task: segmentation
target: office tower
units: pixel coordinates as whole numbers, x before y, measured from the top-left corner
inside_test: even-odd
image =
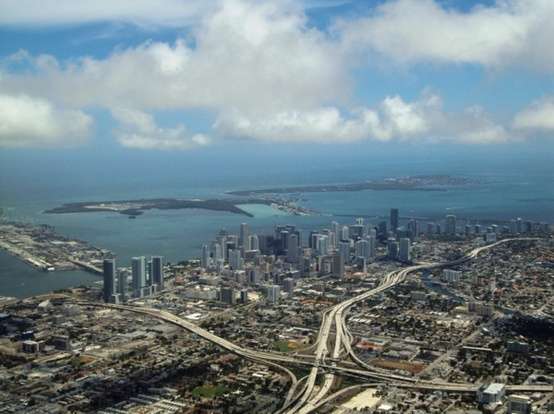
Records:
[[[387,246],[387,250],[388,258],[392,260],[396,260],[398,257],[398,252],[399,248],[398,244],[394,238],[389,238],[388,241]]]
[[[348,240],[350,239],[349,228],[348,226],[343,226],[341,231],[340,240]]]
[[[235,290],[232,288],[228,288],[222,287],[220,290],[220,301],[229,305],[233,305],[236,303]]]
[[[336,247],[341,234],[341,227],[339,223],[334,221],[331,224],[331,232],[334,234],[333,247]]]
[[[378,225],[378,230],[377,232],[379,237],[381,238],[385,238],[387,235],[387,225],[386,221],[381,221]]]
[[[282,230],[280,233],[279,237],[280,243],[281,241],[280,248],[283,250],[287,250],[288,246],[289,232],[286,230]]]
[[[164,284],[163,261],[163,256],[152,256],[152,276],[153,284],[157,285],[157,290],[164,290]]]
[[[250,250],[249,245],[248,247],[249,241],[249,227],[247,223],[241,223],[240,228],[240,232],[238,244],[241,247],[245,250]]]
[[[267,286],[267,300],[271,303],[276,303],[279,301],[280,297],[280,286],[276,285],[269,285],[271,286]]]
[[[343,263],[348,263],[350,258],[350,243],[347,241],[343,241],[339,242],[339,247],[338,251],[343,261]]]
[[[427,228],[426,233],[430,235],[435,233],[435,224],[430,222],[428,223],[427,224]]]
[[[368,232],[368,237],[377,237],[377,230],[374,226],[373,228],[370,228]]]
[[[202,246],[201,261],[201,266],[203,269],[207,269],[209,267],[210,261],[210,254],[209,250],[208,245],[204,245]]]
[[[464,231],[466,236],[467,236],[471,235],[472,231],[472,226],[468,224],[465,225],[465,229]]]
[[[293,233],[294,234],[290,234],[289,238],[287,254],[287,261],[291,263],[297,263],[298,261],[299,254],[298,237],[297,235]]]
[[[445,230],[446,234],[450,236],[452,236],[456,235],[456,216],[454,215],[448,214],[450,215],[446,215]]]
[[[140,297],[142,293],[142,289],[146,284],[145,259],[144,255],[139,257],[133,257],[131,265],[132,269],[132,287],[133,293],[135,297]]]
[[[408,230],[408,237],[412,240],[416,239],[419,235],[419,223],[414,219],[410,219],[407,226]]]
[[[373,259],[376,257],[377,247],[377,239],[375,235],[369,235],[367,241],[368,239],[369,245],[369,254],[368,258]]]
[[[222,247],[220,243],[216,242],[214,242],[213,245],[213,254],[214,262],[216,262],[220,260],[224,260],[222,251]]]
[[[122,301],[126,301],[127,295],[127,277],[126,273],[121,270],[120,270],[116,273],[118,273],[118,292],[120,296],[120,300]]]
[[[294,290],[295,284],[295,282],[293,278],[285,278],[283,281],[283,287],[284,291],[288,293],[290,295],[292,295]]]
[[[436,231],[436,234],[441,234],[442,232],[442,228],[440,223],[437,223],[435,227]]]
[[[364,218],[356,218],[356,225],[360,225],[363,226],[364,224]]]
[[[234,270],[241,270],[243,266],[243,259],[242,261],[241,251],[237,249],[238,250],[230,250],[229,253],[229,266]]]
[[[362,224],[357,224],[349,226],[349,238],[353,239],[362,238],[365,236],[365,226]]]
[[[369,248],[369,242],[368,240],[362,239],[363,240],[358,240],[355,245],[355,256],[359,258],[364,258],[366,259],[370,257]]]
[[[248,278],[248,283],[252,285],[257,285],[259,284],[261,280],[261,276],[259,271],[255,269],[253,269],[249,271]]]
[[[220,258],[224,260],[228,259],[227,258],[226,253],[226,235],[223,235],[219,234],[221,235],[216,236],[216,243],[219,244],[221,251],[221,256],[217,258],[219,259]]]
[[[517,217],[519,218],[516,218],[516,229],[518,234],[524,233],[523,232],[523,220],[522,222],[521,217]]]
[[[482,230],[482,229],[481,225],[477,224],[474,226],[474,230],[475,234],[481,234]]]
[[[327,255],[329,251],[328,236],[324,235],[318,235],[316,243],[316,250],[318,255],[323,256],[323,255]]]
[[[400,239],[399,248],[399,260],[403,262],[407,263],[411,262],[411,248],[410,239],[408,238],[402,238]]]
[[[260,245],[258,236],[254,234],[254,235],[249,236],[249,250],[260,250]]]
[[[331,263],[333,275],[339,278],[343,278],[344,277],[345,269],[344,263],[345,263],[344,257],[339,253],[332,255],[332,263]]]
[[[116,295],[116,264],[115,259],[105,259],[103,262],[103,298],[105,303],[112,302],[114,293]]]
[[[397,229],[399,225],[399,210],[396,208],[391,208],[390,211],[390,220],[391,232],[396,233]]]
[[[249,299],[248,295],[248,291],[245,289],[244,289],[240,291],[240,301],[243,305],[244,304],[248,303]]]

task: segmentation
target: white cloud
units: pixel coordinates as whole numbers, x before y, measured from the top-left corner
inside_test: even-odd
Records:
[[[70,146],[85,143],[93,122],[91,117],[78,110],[65,110],[57,108],[51,103],[45,100],[24,95],[9,95],[0,93],[0,147],[27,147]]]
[[[179,26],[189,20],[193,19],[210,7],[210,2],[195,0],[119,0],[115,1],[105,0],[84,1],[74,0],[23,0],[0,0],[0,25],[42,25],[47,26],[65,24],[80,24],[105,21],[114,21],[145,25]]]
[[[30,73],[6,74],[0,82],[3,88],[46,96],[72,106],[94,105],[143,109],[192,108],[228,109],[235,108],[242,110],[266,108],[273,110],[294,107],[304,108],[339,99],[347,94],[349,83],[348,70],[341,58],[339,49],[323,32],[307,27],[305,15],[295,7],[280,2],[266,3],[251,1],[227,0],[213,13],[206,15],[194,33],[194,47],[190,47],[184,40],[178,40],[174,45],[161,42],[150,42],[136,47],[117,50],[105,59],[84,58],[69,62],[58,62],[52,57],[40,56],[30,61],[35,70]]]
[[[554,131],[554,99],[550,98],[535,102],[514,116],[513,127],[521,130]]]
[[[399,63],[437,62],[442,63],[472,63],[484,65],[488,67],[519,66],[529,66],[535,69],[550,71],[554,70],[554,52],[551,46],[551,41],[554,37],[554,28],[551,23],[554,18],[554,2],[550,0],[500,0],[488,7],[479,5],[466,12],[461,11],[441,5],[435,0],[390,0],[381,5],[367,17],[342,22],[338,24],[336,29],[342,38],[346,49],[359,51],[368,49]]]
[[[146,113],[139,111],[119,108],[112,111],[112,115],[120,124],[119,129],[115,132],[118,142],[125,147],[140,149],[171,150],[186,150],[209,144],[210,140],[205,134],[190,134],[182,124],[174,128],[162,128],[158,126],[152,116]]]
[[[246,114],[235,111],[223,113],[213,126],[220,135],[261,140],[277,141],[347,142],[368,139],[383,141],[397,140],[402,141],[410,140],[427,141],[451,141],[471,143],[488,143],[505,141],[510,137],[503,127],[492,122],[480,107],[467,108],[463,113],[448,113],[443,110],[441,100],[438,96],[426,93],[421,99],[413,102],[407,102],[398,96],[386,97],[376,109],[360,108],[349,113],[342,113],[337,107],[325,107],[304,111],[300,110],[279,112],[267,114],[259,113]]]

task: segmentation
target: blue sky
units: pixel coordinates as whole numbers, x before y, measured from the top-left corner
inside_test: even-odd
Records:
[[[80,2],[71,0],[0,0],[0,145],[15,156],[30,151],[85,149],[91,153],[136,151],[194,153],[203,156],[244,145],[264,152],[268,144],[285,148],[347,148],[376,148],[439,145],[490,148],[511,145],[550,148],[554,125],[554,53],[552,49],[554,4],[548,0],[463,1],[459,0],[390,0],[368,1],[312,0],[303,2],[240,0],[202,1],[162,0]]]

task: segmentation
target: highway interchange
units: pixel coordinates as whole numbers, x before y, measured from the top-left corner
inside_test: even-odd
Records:
[[[473,259],[485,250],[513,241],[536,240],[535,238],[511,238],[473,249],[463,257],[454,261],[439,263],[421,263],[388,273],[377,287],[340,303],[325,311],[315,344],[315,349],[312,357],[298,356],[252,350],[241,347],[169,312],[147,307],[86,302],[77,302],[81,305],[108,308],[150,316],[178,326],[199,336],[233,353],[251,361],[269,366],[284,373],[290,377],[291,385],[283,407],[279,412],[289,414],[297,413],[306,414],[314,411],[323,404],[340,395],[340,391],[330,395],[337,375],[346,375],[362,378],[372,383],[388,383],[400,387],[457,392],[475,392],[479,386],[472,384],[467,384],[430,381],[422,381],[417,378],[392,374],[384,370],[373,367],[360,360],[352,350],[351,345],[353,339],[346,325],[346,317],[350,308],[357,303],[384,292],[404,282],[409,274],[423,270],[453,266]],[[507,387],[508,392],[552,392],[552,386],[532,385],[513,385]],[[294,374],[285,365],[310,367],[309,375],[299,381]],[[349,357],[358,367],[345,363]],[[324,378],[318,387],[317,382],[322,373]]]

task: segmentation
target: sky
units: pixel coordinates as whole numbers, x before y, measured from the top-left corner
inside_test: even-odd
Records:
[[[553,0],[306,0],[302,1],[206,0],[0,0],[0,147],[3,153],[16,158],[47,151],[85,151],[100,158],[105,151],[183,154],[205,157],[220,149],[249,147],[247,153],[275,151],[281,155],[308,148],[323,152],[369,150],[373,148],[428,148],[441,146],[452,151],[478,152],[485,148],[501,152],[507,147],[553,149],[554,127],[554,5]]]

